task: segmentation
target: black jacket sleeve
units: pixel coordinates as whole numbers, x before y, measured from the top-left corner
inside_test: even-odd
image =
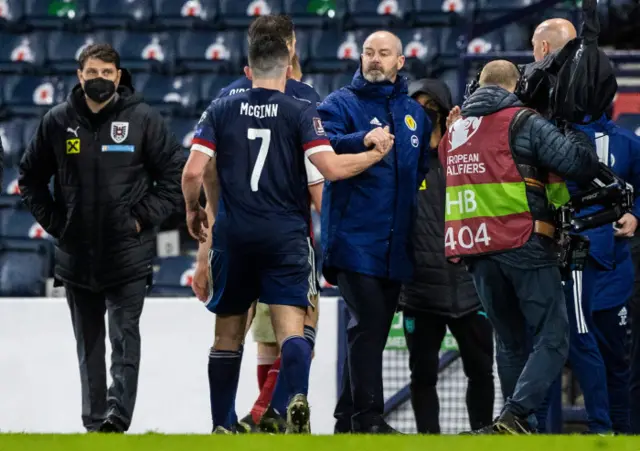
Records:
[[[57,208],[48,186],[51,178],[57,171],[57,165],[54,150],[50,144],[53,140],[51,129],[54,124],[50,113],[47,113],[41,121],[19,164],[19,189],[23,201],[39,224],[53,237],[59,238],[66,221],[63,213]]]
[[[533,156],[540,166],[562,177],[581,184],[590,182],[597,175],[599,168],[599,163],[594,145],[587,135],[579,130],[568,127],[564,134],[552,123],[538,115],[532,115],[527,121],[524,130],[529,130],[529,137]]]
[[[0,187],[3,186],[3,182],[4,180],[3,176],[4,170],[4,151],[3,146],[1,140],[0,141]]]
[[[173,213],[180,211],[180,206],[183,201],[181,187],[181,175],[185,160],[181,147],[167,127],[163,118],[155,111],[149,109],[144,127],[144,165],[154,183],[148,194],[137,204],[132,209],[132,214],[138,221],[143,229],[159,226]]]

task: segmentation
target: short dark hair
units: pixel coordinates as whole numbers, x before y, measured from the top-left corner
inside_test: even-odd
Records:
[[[100,60],[107,63],[114,63],[117,69],[120,69],[120,57],[118,53],[110,44],[103,43],[101,44],[93,44],[88,46],[83,49],[78,58],[79,67],[82,71],[87,60],[93,58]]]
[[[282,75],[282,72],[286,70],[289,64],[290,56],[285,40],[279,37],[273,36],[267,36],[249,43],[248,59],[249,65],[256,78],[276,78]]]
[[[294,25],[292,19],[286,15],[264,15],[258,17],[250,24],[248,32],[248,42],[251,43],[266,36],[276,36],[288,43],[292,41],[294,34]]]

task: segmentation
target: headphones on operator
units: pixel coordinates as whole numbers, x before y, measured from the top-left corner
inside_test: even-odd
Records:
[[[523,72],[518,64],[512,63],[516,68],[519,74],[519,76],[515,89],[514,94],[520,99],[527,89],[527,79],[523,76]],[[467,100],[480,86],[480,77],[483,70],[485,66],[482,66],[477,73],[474,79],[471,80],[466,86],[464,100]]]

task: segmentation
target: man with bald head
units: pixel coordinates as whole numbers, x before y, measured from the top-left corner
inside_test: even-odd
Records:
[[[351,317],[347,333],[349,347],[344,372],[342,391],[335,413],[336,432],[391,433],[396,432],[383,421],[382,355],[397,303],[402,282],[410,280],[413,270],[409,255],[409,233],[419,187],[427,171],[431,124],[422,107],[408,96],[407,80],[398,74],[405,62],[402,44],[398,37],[386,31],[372,33],[364,42],[360,65],[350,85],[330,94],[318,109],[325,130],[336,153],[361,153],[372,147],[391,148],[389,154],[381,161],[349,182],[325,182],[322,213],[323,274],[328,282],[339,287]]]
[[[515,434],[531,432],[527,419],[543,402],[548,388],[563,368],[568,352],[568,322],[554,239],[555,227],[551,205],[566,202],[568,195],[565,186],[551,174],[587,183],[598,173],[598,161],[588,136],[570,127],[563,133],[541,116],[524,107],[514,92],[520,76],[515,64],[498,59],[487,64],[480,75],[478,88],[465,101],[461,110],[462,117],[450,126],[439,147],[439,154],[446,173],[445,252],[449,259],[463,259],[472,277],[484,308],[496,332],[498,369],[505,405],[498,419],[479,432]],[[528,328],[534,329],[533,351],[529,352]]]
[[[539,61],[543,60],[546,56],[563,48],[565,44],[577,36],[575,27],[569,20],[558,18],[545,20],[537,27],[532,38],[533,52],[535,60]]]

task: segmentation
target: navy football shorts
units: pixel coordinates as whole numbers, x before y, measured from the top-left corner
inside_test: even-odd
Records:
[[[317,298],[318,294],[314,249],[308,239],[306,244],[301,244],[300,248],[306,250],[298,253],[274,254],[264,254],[217,248],[210,251],[210,287],[212,287],[208,301],[204,304],[212,313],[223,315],[236,315],[245,313],[256,299],[265,304],[298,306],[306,309]]]

